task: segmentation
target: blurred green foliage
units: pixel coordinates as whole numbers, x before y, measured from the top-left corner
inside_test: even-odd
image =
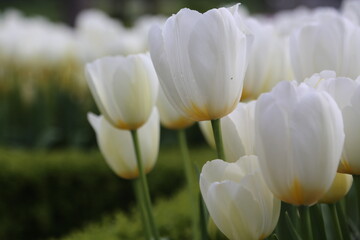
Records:
[[[76,150],[56,151],[38,151],[0,149],[0,194],[1,198],[0,205],[0,239],[43,239],[49,237],[59,237],[74,229],[92,221],[98,221],[100,217],[117,209],[121,209],[127,213],[134,200],[131,182],[117,177],[108,167],[97,150],[83,151]],[[162,196],[170,196],[185,184],[182,169],[182,162],[180,152],[176,149],[161,149],[157,165],[148,176],[151,193],[155,200]],[[206,161],[215,158],[214,152],[207,148],[191,149],[191,157],[201,166]]]
[[[140,217],[136,208],[133,208],[129,214],[123,212],[119,212],[113,215],[105,217],[100,223],[95,224],[91,224],[85,228],[77,231],[60,240],[96,240],[100,239],[105,240],[124,240],[143,239],[142,225]],[[188,196],[186,191],[182,190],[173,197],[171,198],[163,198],[158,201],[157,202],[154,208],[154,214],[161,236],[165,239],[178,240],[191,239],[191,222],[190,218],[192,209],[188,200]]]
[[[36,93],[31,103],[25,104],[20,93],[21,87],[11,89],[7,92],[3,92],[0,98],[0,144],[3,146],[53,148],[68,146],[77,147],[86,147],[94,144],[95,140],[93,131],[87,121],[86,116],[87,111],[97,109],[91,103],[92,99],[88,98],[86,102],[76,98],[67,92],[55,88],[53,89]]]
[[[30,0],[32,1],[15,0],[7,1],[9,0],[2,0],[4,1],[0,1],[0,10],[4,10],[10,8],[18,9],[24,11],[26,14],[31,15],[39,15],[44,16],[54,21],[62,21],[64,18],[61,11],[59,11],[59,8],[61,1],[48,0]]]

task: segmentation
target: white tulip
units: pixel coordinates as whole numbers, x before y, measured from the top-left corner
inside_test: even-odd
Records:
[[[342,11],[343,15],[349,19],[355,24],[359,26],[360,26],[360,2],[358,1],[343,1],[342,6]]]
[[[235,110],[231,113],[225,117],[221,119],[222,137],[224,147],[224,151],[227,161],[231,162],[235,162],[241,157],[245,155],[255,155],[254,142],[254,122],[255,108],[256,102],[252,101],[247,103],[239,103]],[[210,121],[203,121],[198,123],[202,132],[209,145],[215,148],[215,142],[212,130]]]
[[[261,93],[270,91],[272,87],[276,85],[277,82],[284,80],[292,80],[292,76],[288,74],[291,70],[287,54],[286,41],[288,41],[277,34],[273,25],[261,23],[255,19],[247,19],[246,24],[254,37],[254,40],[250,49],[249,58],[249,62],[244,81],[244,86],[242,96],[242,100],[256,100]]]
[[[360,117],[360,85],[359,83],[350,100],[350,104],[343,108],[342,111],[344,121],[345,139],[344,149],[343,156],[340,167],[338,171],[353,174],[360,175],[360,149],[358,145],[360,141],[360,123],[359,125]]]
[[[221,160],[214,160],[206,163],[203,167],[200,177],[200,187],[202,195],[210,215],[217,226],[224,235],[231,240],[243,239],[252,240],[264,239],[272,233],[277,223],[280,212],[280,200],[276,199],[267,187],[261,173],[256,156],[246,156],[233,163],[228,163]]]
[[[315,73],[325,70],[333,70],[339,75],[352,78],[356,78],[360,73],[359,67],[360,59],[360,28],[347,19],[333,12],[319,12],[312,22],[307,24],[292,34],[290,38],[290,48],[291,62],[296,80],[300,82]]]
[[[319,92],[304,83],[297,87],[295,83],[281,82],[275,86],[271,92],[261,95],[257,102],[255,112],[255,144],[261,168],[267,184],[275,196],[286,202],[297,205],[311,205],[317,202],[330,187],[334,179],[340,159],[344,141],[344,127],[340,109],[330,95],[323,91]]]
[[[125,27],[118,21],[109,17],[107,14],[99,10],[93,9],[88,9],[79,13],[76,19],[75,33],[76,33],[78,45],[78,54],[80,55],[84,62],[88,61],[92,61],[95,59],[109,55],[120,54],[124,54],[125,52],[123,41],[123,36],[126,31]]]
[[[95,131],[99,148],[107,163],[114,172],[119,176],[126,179],[132,179],[137,178],[139,174],[134,147],[131,136],[130,131],[114,128],[104,117],[89,113],[87,118]],[[154,109],[148,121],[138,130],[140,149],[145,173],[150,172],[154,166],[157,159],[159,148],[160,131],[159,116],[157,110]]]
[[[190,126],[195,122],[190,119],[182,115],[177,111],[174,109],[172,105],[171,105],[160,87],[159,89],[159,93],[157,101],[157,107],[159,111],[161,124],[165,127],[169,129],[182,129]]]
[[[107,57],[99,59],[86,65],[86,75],[91,92],[100,111],[108,121],[116,127],[121,129],[132,130],[139,128],[146,122],[150,115],[157,99],[158,87],[158,80],[149,55],[147,54],[138,54],[136,55],[130,55],[126,57],[119,56],[115,57]]]
[[[344,123],[345,139],[343,152],[338,171],[343,173],[354,174],[360,174],[360,148],[357,146],[360,141],[360,78],[356,81],[348,78],[340,77],[336,77],[335,72],[326,72],[322,72],[319,74],[315,74],[310,78],[304,81],[315,88],[320,91],[325,91],[331,95],[341,109]]]
[[[233,111],[240,99],[243,86],[243,79],[247,64],[247,40],[236,9],[219,8],[210,10],[203,14],[189,9],[183,9],[168,19],[162,29],[153,26],[149,35],[149,43],[150,53],[163,90],[166,96],[175,109],[185,116],[196,121],[218,119]]]

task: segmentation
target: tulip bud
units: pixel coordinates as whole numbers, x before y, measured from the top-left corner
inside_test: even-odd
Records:
[[[276,199],[267,187],[261,173],[256,156],[244,156],[236,162],[232,163],[225,162],[221,160],[214,160],[206,163],[203,167],[200,177],[200,187],[202,195],[211,217],[216,225],[224,234],[228,238],[232,240],[241,239],[256,240],[266,238],[274,229],[277,223],[280,212],[280,200]]]
[[[96,134],[97,140],[100,150],[111,169],[119,176],[126,179],[133,179],[138,177],[139,173],[133,143],[131,136],[130,131],[115,128],[102,116],[97,116],[89,112],[88,119]],[[154,109],[149,119],[138,131],[140,146],[144,169],[146,173],[151,171],[156,161],[159,149],[160,127],[157,109]]]
[[[126,57],[119,56],[115,57],[104,57],[86,65],[86,75],[91,92],[100,111],[109,122],[115,127],[120,129],[133,130],[142,126],[148,119],[154,107],[158,92],[158,80],[149,55],[147,54],[139,54],[137,55],[130,55]]]

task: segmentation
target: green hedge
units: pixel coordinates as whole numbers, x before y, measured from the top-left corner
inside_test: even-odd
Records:
[[[90,222],[97,221],[107,214],[117,209],[129,211],[133,202],[133,197],[131,183],[115,176],[108,167],[99,152],[95,150],[85,152],[77,150],[57,151],[50,152],[46,151],[12,150],[0,149],[0,239],[42,239],[50,237],[59,237]],[[181,156],[177,149],[164,149],[160,152],[158,162],[155,168],[148,176],[152,196],[170,196],[184,185]],[[191,150],[191,156],[201,165],[204,161],[214,159],[214,152],[207,148]]]
[[[144,239],[139,212],[135,208],[128,214],[123,212],[119,212],[111,216],[108,216],[99,223],[95,224],[91,224],[85,228],[77,231],[60,240],[99,240],[97,239],[106,240],[125,240]],[[190,218],[192,209],[189,203],[189,198],[186,194],[186,191],[182,190],[171,199],[165,198],[160,199],[156,204],[154,208],[154,214],[161,236],[165,239],[178,240],[191,239],[191,222]]]

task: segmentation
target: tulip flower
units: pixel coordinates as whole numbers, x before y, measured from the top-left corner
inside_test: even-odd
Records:
[[[325,193],[319,201],[319,203],[329,203],[327,204],[335,203],[340,200],[347,194],[351,187],[353,182],[353,178],[352,175],[348,174],[337,173],[335,178],[329,190]]]
[[[276,85],[277,82],[284,80],[292,80],[293,78],[288,74],[291,70],[286,52],[287,50],[285,40],[277,34],[273,25],[269,24],[261,23],[255,19],[250,18],[246,20],[246,25],[253,34],[254,38],[249,54],[249,61],[244,80],[244,86],[242,96],[242,100],[256,100],[261,93],[270,91],[272,87]]]
[[[254,121],[255,109],[256,101],[245,103],[239,103],[235,110],[231,113],[225,117],[221,119],[222,137],[224,145],[224,150],[227,161],[231,162],[235,162],[241,157],[245,155],[255,155],[254,142]],[[211,127],[209,121],[203,121],[198,123],[205,138],[211,147],[215,147],[215,142]]]
[[[101,58],[93,62],[86,65],[86,75],[89,87],[97,105],[103,116],[115,127],[120,129],[133,130],[142,126],[148,119],[154,107],[158,91],[158,80],[149,55],[147,54],[138,54],[136,55],[130,55],[126,57],[121,56]]]
[[[277,223],[280,212],[280,200],[276,199],[267,187],[261,173],[256,156],[245,156],[233,163],[228,163],[218,159],[208,162],[203,166],[200,178],[200,187],[202,195],[210,215],[217,226],[224,235],[231,240],[242,239],[253,240],[264,239],[273,231]]]
[[[311,205],[317,202],[327,191],[333,182],[340,159],[344,141],[344,127],[340,109],[329,93],[317,91],[304,83],[298,86],[294,83],[286,82],[281,82],[274,87],[272,91],[261,95],[256,104],[255,115],[255,144],[261,168],[265,179],[271,191],[281,200],[296,205]]]
[[[360,30],[355,24],[335,12],[320,12],[313,21],[307,24],[293,33],[290,37],[290,48],[291,62],[296,80],[300,82],[315,73],[325,70],[331,70],[342,76],[354,78],[360,75],[359,65],[360,59]]]
[[[183,129],[192,125],[195,122],[190,119],[182,115],[177,111],[174,108],[169,102],[165,95],[160,86],[157,102],[157,107],[159,111],[161,124],[166,128],[171,129]]]
[[[171,105],[181,114],[195,121],[219,119],[233,111],[240,100],[243,86],[243,80],[247,64],[247,53],[248,41],[236,7],[230,9],[226,8],[214,9],[208,11],[203,14],[189,9],[183,9],[168,19],[162,29],[157,26],[151,29],[149,35],[149,43],[150,53],[162,88]]]
[[[339,172],[360,175],[360,151],[358,144],[360,141],[360,123],[359,125],[360,117],[360,78],[354,80],[342,77],[336,77],[336,72],[324,71],[314,75],[305,81],[308,84],[315,87],[320,91],[325,91],[331,95],[341,109],[344,123],[345,140],[343,152],[338,170]]]
[[[359,26],[360,26],[360,2],[358,1],[343,1],[342,4],[341,8],[343,15],[349,19],[355,24]]]
[[[138,177],[139,173],[133,143],[131,137],[130,131],[118,129],[112,126],[104,117],[89,113],[88,115],[88,119],[96,134],[98,144],[101,152],[110,168],[119,176],[126,179],[133,179]],[[143,162],[144,170],[146,173],[151,171],[156,161],[159,149],[160,129],[158,110],[154,109],[148,121],[140,128],[138,130],[140,145],[140,150],[143,157]]]

